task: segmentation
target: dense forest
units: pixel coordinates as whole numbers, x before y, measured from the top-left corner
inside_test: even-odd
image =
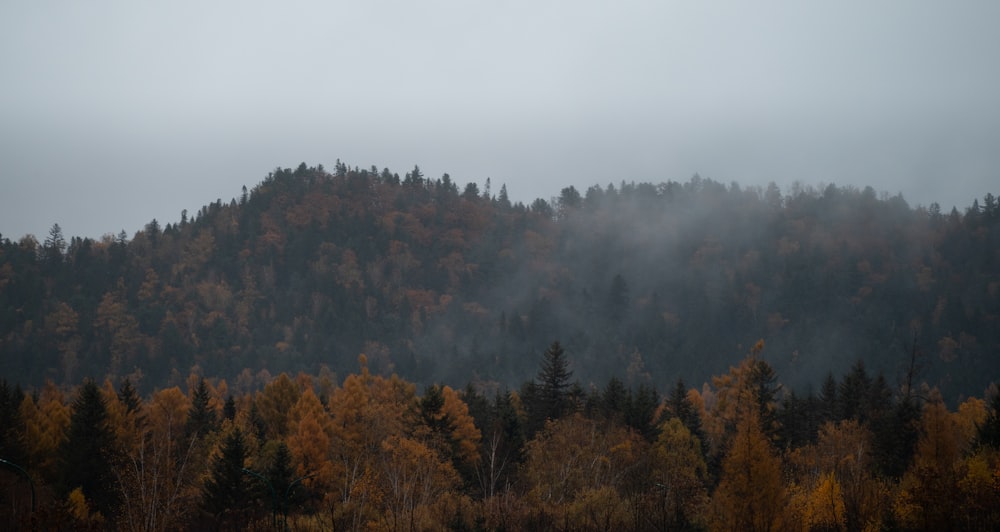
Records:
[[[962,212],[910,206],[901,198],[834,186],[755,189],[694,177],[685,183],[622,183],[512,204],[505,189],[424,177],[417,166],[402,178],[388,170],[349,168],[338,161],[332,174],[321,168],[278,169],[228,203],[220,200],[165,226],[154,220],[132,236],[66,239],[56,224],[45,239],[0,240],[0,520],[24,526],[138,530],[213,529],[550,530],[943,530],[1000,528],[1000,397],[992,383],[1000,372],[1000,205],[991,193]]]
[[[127,375],[141,393],[181,384],[190,372],[226,379],[244,393],[259,388],[278,373],[348,372],[363,351],[377,374],[397,374],[415,383],[515,388],[531,377],[537,353],[556,338],[574,355],[574,372],[583,385],[601,386],[612,375],[627,383],[660,386],[679,377],[698,384],[737,361],[758,338],[768,342],[767,358],[789,389],[813,392],[827,375],[844,373],[858,359],[899,387],[922,381],[939,388],[949,404],[982,392],[1000,371],[1000,205],[991,193],[961,212],[942,213],[937,205],[912,208],[900,197],[841,187],[743,188],[694,177],[685,183],[636,183],[564,189],[557,199],[512,204],[506,190],[468,184],[462,189],[448,176],[425,178],[417,166],[402,178],[388,170],[350,168],[338,161],[332,174],[321,167],[280,168],[230,202],[216,201],[172,223],[151,222],[130,237],[125,233],[96,240],[65,236],[56,224],[42,242],[29,234],[16,241],[0,236],[0,376],[35,389],[47,382],[71,385],[86,377],[116,381]]]
[[[571,530],[575,531],[646,530],[836,531],[845,530],[996,530],[1000,525],[1000,394],[992,387],[988,402],[972,396],[950,411],[936,389],[895,390],[859,362],[838,379],[828,375],[818,395],[786,393],[763,355],[765,344],[759,340],[741,362],[698,390],[677,379],[663,398],[647,384],[631,388],[615,377],[588,392],[573,377],[570,354],[556,341],[540,356],[537,374],[518,389],[485,393],[470,386],[460,391],[439,384],[418,388],[396,375],[386,377],[370,371],[368,357],[359,355],[358,370],[336,383],[330,375],[280,374],[256,392],[234,393],[226,382],[189,374],[185,387],[162,388],[143,399],[127,378],[117,383],[86,380],[69,394],[51,382],[30,394],[0,379],[0,505],[0,518],[13,529],[148,530]]]

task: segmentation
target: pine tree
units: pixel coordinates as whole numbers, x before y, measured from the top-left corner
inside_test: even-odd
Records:
[[[246,505],[251,496],[250,484],[244,480],[244,468],[248,453],[243,435],[239,428],[234,428],[224,439],[220,455],[211,463],[210,476],[205,482],[203,492],[203,507],[221,523],[230,520],[238,528],[238,514]]]
[[[996,449],[1000,449],[1000,393],[996,393],[990,398],[987,413],[987,417],[985,421],[977,427],[976,441],[978,445],[988,446]]]
[[[189,410],[185,433],[188,438],[198,437],[202,437],[216,428],[216,414],[209,403],[211,398],[208,387],[204,379],[200,379],[193,393],[191,406]]]
[[[286,515],[288,511],[288,506],[293,499],[297,501],[300,499],[294,498],[288,489],[294,478],[295,472],[292,462],[292,454],[287,445],[283,442],[278,442],[271,462],[265,474],[278,496],[282,498],[284,505],[282,510]],[[288,499],[284,498],[287,493]]]
[[[230,394],[224,404],[223,409],[223,419],[228,420],[234,420],[236,415],[236,406],[234,397]]]
[[[626,399],[624,420],[626,425],[651,442],[656,439],[658,430],[654,422],[655,413],[660,401],[657,392],[651,387],[645,384],[640,384],[636,392],[629,391]]]
[[[25,456],[23,447],[18,434],[23,432],[23,422],[20,412],[20,406],[24,397],[23,391],[18,387],[11,387],[5,379],[0,379],[0,457],[18,463],[22,462]]]
[[[703,429],[701,417],[689,398],[687,389],[683,380],[679,378],[671,392],[666,402],[667,408],[672,416],[678,418],[691,434],[701,442],[703,454],[707,456],[708,450],[707,443]]]
[[[138,411],[141,405],[141,400],[137,392],[133,386],[129,378],[126,377],[121,383],[117,392],[118,399],[125,407],[127,413],[134,413]]]
[[[546,420],[556,420],[567,414],[570,409],[569,395],[571,388],[570,379],[573,373],[568,368],[568,361],[559,342],[555,340],[544,354],[544,358],[534,387],[534,391],[529,422],[530,433],[540,429],[544,424]]]
[[[114,479],[111,468],[114,437],[108,425],[108,416],[106,404],[100,389],[95,382],[88,380],[81,389],[73,405],[68,435],[61,450],[62,464],[62,485],[64,494],[68,494],[77,487],[81,488],[83,494],[96,510],[108,519],[115,515],[117,500],[114,488]]]

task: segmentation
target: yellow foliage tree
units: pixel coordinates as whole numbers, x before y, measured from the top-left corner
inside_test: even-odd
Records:
[[[122,502],[119,525],[123,530],[140,531],[176,530],[183,524],[198,496],[198,488],[195,480],[199,472],[193,456],[195,441],[184,438],[186,418],[190,405],[188,397],[176,386],[154,393],[150,401],[143,404],[138,426],[139,436],[122,450],[120,461],[114,469]]]
[[[393,436],[402,435],[411,425],[417,402],[414,386],[394,376],[388,379],[369,373],[366,356],[362,355],[358,358],[362,370],[345,378],[342,386],[334,391],[330,398],[329,409],[333,420],[332,431],[332,448],[336,471],[342,476],[336,482],[337,489],[330,492],[328,499],[339,525],[351,529],[361,528],[369,521],[379,519],[374,509],[378,493],[374,488],[378,483],[378,460],[382,450],[381,444]]]
[[[262,391],[258,393],[256,400],[257,409],[266,427],[265,435],[266,439],[283,439],[287,434],[289,427],[288,414],[299,399],[300,391],[298,387],[286,373],[282,373],[275,379],[264,387]]]
[[[446,528],[447,522],[439,520],[440,513],[432,511],[435,502],[459,488],[459,477],[450,463],[442,458],[432,449],[419,441],[399,435],[393,435],[381,443],[377,485],[382,496],[380,506],[381,522],[385,529],[394,531],[409,530],[440,530]]]
[[[287,443],[289,449],[296,460],[298,476],[314,475],[306,481],[309,486],[325,491],[333,488],[334,482],[334,465],[331,459],[331,442],[333,431],[332,420],[311,388],[306,388],[289,414],[289,425]]]
[[[782,477],[781,462],[772,445],[759,427],[757,407],[743,407],[737,423],[735,436],[731,439],[729,449],[722,463],[722,475],[712,501],[715,517],[710,526],[716,530],[749,531],[754,532],[775,530],[780,528],[786,498]]]
[[[582,494],[607,487],[620,494],[627,477],[640,468],[648,444],[639,436],[619,426],[609,426],[587,419],[578,413],[571,416],[546,422],[545,428],[526,446],[526,457],[521,476],[527,485],[529,501],[555,521],[567,518],[572,505]]]
[[[706,482],[706,464],[702,455],[701,443],[687,428],[679,418],[674,417],[662,424],[660,434],[650,451],[650,469],[655,488],[652,493],[658,503],[643,513],[652,525],[659,529],[680,529],[703,522],[704,517],[703,513],[708,501]]]
[[[30,394],[26,394],[20,406],[20,412],[25,428],[25,447],[27,451],[27,461],[26,468],[32,471],[38,471],[43,479],[54,479],[59,461],[58,451],[64,440],[70,423],[70,408],[65,402],[63,393],[51,381],[47,381],[41,392],[37,405]]]
[[[846,525],[845,507],[841,487],[833,472],[821,475],[821,480],[812,492],[807,505],[805,522],[810,530],[847,530]]]
[[[921,417],[921,432],[911,465],[902,479],[895,509],[898,519],[907,527],[925,530],[943,530],[951,527],[957,517],[958,499],[958,480],[963,476],[961,454],[961,432],[954,416],[949,413],[940,396],[935,390]]]

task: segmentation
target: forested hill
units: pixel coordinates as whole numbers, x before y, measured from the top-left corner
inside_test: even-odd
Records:
[[[624,183],[580,191],[568,186],[556,200],[512,205],[505,192],[458,186],[447,177],[427,179],[415,168],[402,179],[388,171],[350,169],[338,162],[333,174],[319,168],[279,169],[231,203],[217,201],[175,223],[152,222],[131,237],[68,240],[55,225],[46,240],[0,238],[0,375],[32,387],[46,380],[77,384],[82,377],[131,376],[145,390],[181,383],[192,370],[246,384],[263,374],[355,370],[359,353],[366,352],[372,371],[393,372],[418,383],[494,383],[515,387],[534,376],[542,353],[554,339],[562,342],[580,383],[602,386],[612,376],[663,388],[680,377],[697,384],[739,362],[758,339],[766,341],[763,355],[787,387],[817,389],[827,374],[842,375],[858,359],[896,385],[910,377],[939,387],[948,399],[980,394],[1000,373],[1000,206],[990,193],[963,212],[911,207],[901,198],[832,185],[823,190],[742,188],[695,177],[685,183]]]

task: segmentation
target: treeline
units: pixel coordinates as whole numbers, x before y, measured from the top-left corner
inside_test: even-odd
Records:
[[[331,375],[281,374],[254,392],[235,393],[226,382],[189,374],[185,391],[175,385],[141,397],[127,378],[118,383],[86,381],[68,393],[52,383],[28,392],[0,380],[0,466],[0,519],[14,527],[50,529],[163,530],[192,529],[268,530],[286,526],[295,530],[991,530],[1000,528],[1000,396],[993,386],[986,401],[972,396],[950,411],[935,388],[895,388],[857,362],[847,374],[827,377],[819,394],[798,395],[783,388],[758,342],[741,362],[698,390],[677,380],[662,399],[651,386],[629,387],[614,377],[602,387],[585,387],[573,376],[567,352],[556,342],[544,352],[536,377],[515,390],[417,386],[397,376],[386,377],[369,371],[367,356],[359,356],[360,370],[338,381]]]
[[[767,338],[772,362],[790,387],[802,393],[828,373],[843,374],[858,358],[898,387],[911,371],[941,390],[950,405],[981,392],[998,372],[1000,339],[1000,207],[992,193],[963,211],[941,212],[937,205],[912,208],[900,197],[843,187],[744,188],[695,177],[686,182],[634,183],[564,189],[557,199],[512,204],[505,190],[470,183],[461,189],[447,174],[432,180],[416,167],[402,177],[388,170],[350,168],[339,162],[331,173],[321,166],[277,170],[230,202],[217,201],[170,224],[152,221],[139,231],[96,240],[64,236],[56,224],[45,238],[0,239],[0,373],[11,381],[38,387],[47,380],[70,385],[89,375],[117,381],[128,375],[141,392],[180,384],[191,371],[236,382],[243,370],[316,374],[324,366],[340,372],[353,368],[356,352],[367,352],[373,373],[401,375],[420,385],[439,382],[461,387],[470,377],[479,384],[513,387],[532,376],[534,350],[557,337],[575,354],[577,376],[583,382],[601,384],[608,374],[620,374],[629,386],[662,381],[680,373],[702,383],[758,338]]]

